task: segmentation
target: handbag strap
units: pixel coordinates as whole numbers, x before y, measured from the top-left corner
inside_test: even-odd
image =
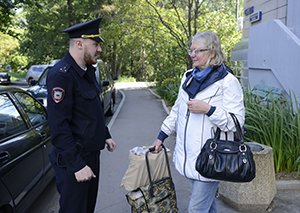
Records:
[[[234,114],[230,112],[229,114],[230,114],[232,118],[236,128],[236,133],[238,134],[238,138],[240,142],[240,143],[244,143],[243,138],[243,136],[240,124],[238,120],[235,115],[236,114]],[[217,140],[221,139],[220,138],[220,135],[221,131],[219,127],[217,127],[217,128],[214,139]]]
[[[236,116],[234,115],[236,114],[230,113],[229,113],[231,116],[234,122],[236,129],[236,131],[238,135],[238,136],[241,143],[245,142],[243,140],[243,135],[241,127],[239,122]]]
[[[148,158],[148,154],[150,151],[154,151],[153,148],[155,149],[154,147],[152,148],[151,148],[147,151],[145,156],[146,160],[147,169],[148,171],[148,175],[150,183],[150,196],[153,197],[153,182],[151,176],[150,167]],[[172,180],[170,167],[167,153],[165,146],[162,143],[161,145],[163,148],[165,155],[167,166],[169,174],[169,179],[170,177],[171,185],[173,183]]]

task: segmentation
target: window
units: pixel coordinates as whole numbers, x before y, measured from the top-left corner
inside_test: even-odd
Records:
[[[1,94],[0,97],[0,139],[2,139],[21,132],[27,129],[27,128],[22,118],[14,104],[12,102],[10,98],[5,94]]]
[[[248,88],[249,86],[249,74],[247,62],[246,60],[241,60],[243,61],[231,61],[231,69],[232,69],[234,74],[239,80],[242,86]]]
[[[17,98],[28,117],[32,125],[32,126],[36,126],[42,123],[47,120],[47,114],[44,107],[37,101],[33,98],[27,94],[26,93],[18,92],[17,92],[14,94],[16,98]]]
[[[99,73],[100,85],[102,85],[102,81],[105,80],[107,80],[105,69],[103,62],[98,62],[97,66],[98,68]]]
[[[40,78],[38,83],[39,83],[40,86],[45,86],[46,84],[47,75],[50,69],[51,69],[49,66],[44,72]]]

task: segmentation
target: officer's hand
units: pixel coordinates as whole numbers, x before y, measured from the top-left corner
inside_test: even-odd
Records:
[[[92,178],[96,178],[96,176],[93,172],[90,167],[86,165],[85,167],[78,171],[74,173],[75,175],[75,179],[76,177],[77,182],[82,182],[91,180]]]
[[[116,147],[117,146],[115,142],[110,138],[111,139],[107,139],[106,142],[108,151],[113,152]]]

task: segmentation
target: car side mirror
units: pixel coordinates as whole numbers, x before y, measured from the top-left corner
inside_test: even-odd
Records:
[[[36,85],[38,81],[34,79],[33,78],[30,82],[31,87],[32,86]]]
[[[102,86],[109,86],[109,81],[108,80],[103,80],[102,83],[101,87]]]

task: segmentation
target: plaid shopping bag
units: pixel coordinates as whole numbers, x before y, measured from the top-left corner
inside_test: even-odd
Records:
[[[167,167],[169,172],[169,177],[163,178],[157,181],[153,182],[151,176],[150,172],[150,168],[148,158],[148,154],[151,149],[146,153],[145,158],[147,166],[149,180],[151,184],[142,186],[135,190],[126,194],[127,201],[131,205],[131,209],[132,213],[148,213],[152,212],[159,213],[177,213],[178,211],[176,197],[175,188],[171,176],[170,168],[169,164],[168,157],[165,147],[162,145],[164,149],[165,154],[167,163]]]

